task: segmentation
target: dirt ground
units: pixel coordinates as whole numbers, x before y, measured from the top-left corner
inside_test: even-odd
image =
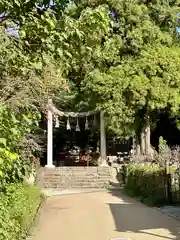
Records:
[[[37,225],[33,235],[30,239],[35,240],[111,240],[153,240],[180,239],[180,222],[167,216],[152,208],[143,205],[135,200],[122,195],[117,189],[110,192],[104,191],[76,194],[67,195],[49,198],[43,207],[37,223]]]

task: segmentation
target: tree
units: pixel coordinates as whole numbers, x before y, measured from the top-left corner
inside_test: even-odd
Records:
[[[40,146],[33,142],[31,136],[36,134],[41,113],[45,109],[48,98],[59,99],[60,94],[68,91],[68,84],[66,80],[62,75],[63,72],[61,62],[56,60],[50,50],[46,46],[43,48],[37,38],[35,43],[39,45],[39,49],[30,45],[30,38],[25,39],[26,35],[33,36],[35,29],[38,33],[38,25],[42,19],[41,15],[34,14],[37,9],[35,5],[26,7],[29,9],[21,8],[23,1],[11,1],[6,5],[3,0],[0,4],[4,13],[0,22],[0,81],[0,120],[1,124],[0,131],[0,157],[1,161],[0,168],[0,178],[2,177],[5,182],[14,180],[20,177],[19,173],[24,173],[24,166],[28,163],[34,152]],[[6,31],[9,26],[18,27],[18,35],[14,36]],[[41,27],[47,27],[48,32],[46,41],[51,34],[50,23],[44,19],[44,26],[41,22]],[[33,16],[31,24],[34,28],[28,29],[28,22]],[[43,32],[39,32],[39,39],[43,39]],[[32,142],[36,148],[32,149]],[[25,36],[22,34],[25,28]],[[54,12],[51,8],[50,12]],[[31,1],[31,4],[36,2]]]
[[[139,135],[142,133],[141,139],[145,133],[146,145],[146,153],[149,153],[150,137],[150,116],[155,109],[161,109],[167,107],[171,109],[173,113],[178,111],[179,103],[178,95],[179,79],[178,81],[179,74],[177,69],[179,68],[179,50],[175,43],[179,41],[176,37],[176,15],[179,10],[178,1],[142,1],[131,0],[129,1],[115,1],[111,0],[103,1],[90,0],[88,1],[76,1],[80,14],[84,8],[94,10],[105,4],[110,18],[110,28],[97,47],[94,52],[99,48],[99,54],[96,59],[98,63],[88,73],[83,76],[85,80],[81,82],[82,89],[87,95],[87,91],[96,101],[97,106],[105,109],[108,114],[111,127],[114,130],[129,136],[135,131]],[[167,94],[164,93],[164,88],[167,88]]]
[[[17,1],[15,8],[10,0],[7,10],[2,12],[9,13],[12,8],[15,15],[7,14],[2,23],[12,23],[15,18],[18,26],[19,38],[3,36],[7,44],[3,51],[1,70],[3,80],[1,83],[4,90],[4,98],[7,102],[21,92],[22,96],[17,100],[26,99],[34,106],[44,102],[47,97],[59,98],[64,99],[65,91],[70,86],[71,94],[68,93],[70,107],[76,109],[101,107],[106,110],[110,128],[123,135],[130,136],[135,132],[140,135],[144,128],[149,130],[149,118],[154,110],[167,107],[176,112],[178,106],[177,93],[169,81],[173,80],[178,87],[178,70],[176,76],[172,75],[174,70],[179,67],[178,62],[173,61],[179,57],[175,30],[176,22],[176,14],[179,10],[178,1],[172,0],[168,2],[164,0],[141,1],[135,0],[123,0],[119,1],[113,0],[80,0],[69,3],[64,1],[63,7],[56,2],[50,6],[49,2],[43,2],[39,10],[39,1],[31,1],[31,6],[20,8],[22,1]],[[168,87],[168,95],[161,94],[163,87]],[[47,85],[47,70],[50,74],[48,78],[53,79]],[[171,59],[172,65],[167,62],[166,56]],[[25,82],[26,88],[19,87]],[[150,134],[146,134],[148,144]],[[5,10],[5,1],[1,5]],[[158,98],[156,91],[157,87],[159,91]],[[171,95],[174,102],[168,98]],[[170,80],[165,79],[166,74]]]
[[[14,45],[14,40],[7,36],[2,28],[0,28],[1,35],[0,54],[1,55],[0,62],[0,74],[1,78],[0,85],[0,103],[6,104],[10,107],[31,107],[40,107],[41,109],[46,105],[48,97],[54,98],[57,93],[63,91],[67,91],[68,86],[65,80],[62,76],[59,65],[61,64],[57,64],[51,56],[44,55],[44,59],[46,56],[46,62],[41,61],[37,62],[31,62],[30,56],[26,54],[22,48],[18,48],[18,46]]]
[[[16,49],[21,57],[21,63],[18,67],[25,68],[29,68],[29,65],[39,70],[42,68],[43,64],[49,64],[52,60],[52,55],[55,56],[61,51],[56,48],[57,42],[59,43],[60,50],[63,40],[63,38],[57,30],[58,25],[60,21],[61,23],[63,11],[69,3],[69,0],[58,1],[44,0],[35,0],[29,1],[15,0],[7,2],[8,1],[1,1],[0,6],[0,24],[4,27],[5,31],[11,37],[11,41],[13,41],[13,45]],[[59,54],[61,58],[63,54]],[[56,67],[60,69],[60,66]],[[13,39],[13,35],[15,36]],[[14,60],[17,61],[18,59]]]
[[[106,109],[111,119],[112,129],[116,131],[118,130],[120,134],[132,135],[134,130],[138,136],[142,131],[150,131],[149,127],[150,119],[149,119],[155,110],[169,108],[173,114],[178,114],[180,101],[180,75],[179,71],[180,63],[180,49],[177,47],[168,47],[161,46],[154,48],[148,48],[142,51],[140,55],[136,58],[131,56],[124,58],[121,62],[121,64],[116,67],[111,67],[106,73],[102,73],[97,69],[87,81],[86,88],[95,93],[99,96],[99,102],[98,107]],[[149,144],[149,139],[146,139],[147,146]],[[146,137],[150,138],[147,134]],[[148,135],[151,133],[147,132]]]
[[[32,11],[36,9],[39,13],[42,13],[48,9],[49,8],[50,8],[57,13],[58,11],[60,16],[61,11],[63,11],[69,3],[71,1],[67,0],[63,0],[59,1],[55,0],[25,0],[27,1],[21,0],[9,0],[11,1],[2,0],[0,4],[0,9],[1,17],[0,15],[1,20],[1,24],[7,21],[18,21],[22,20],[23,17],[27,17],[29,13],[34,12]],[[17,25],[21,24],[19,23],[21,22],[16,22]]]

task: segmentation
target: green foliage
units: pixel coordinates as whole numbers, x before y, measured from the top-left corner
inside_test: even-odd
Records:
[[[9,183],[22,182],[25,175],[32,171],[32,163],[30,159],[32,153],[25,152],[24,149],[25,145],[24,145],[23,141],[27,134],[28,134],[37,128],[38,121],[40,117],[38,113],[28,112],[27,111],[20,116],[16,114],[12,113],[11,109],[9,109],[5,106],[1,106],[0,111],[0,136],[1,134],[0,143],[0,177],[1,187],[5,187]]]
[[[159,158],[158,160],[160,161],[158,161],[160,165],[166,167],[167,164],[169,159],[170,159],[170,148],[169,150],[167,143],[166,145],[166,141],[162,138],[164,137],[160,137],[159,140]]]
[[[66,79],[62,75],[62,69],[61,62],[56,62],[50,54],[51,53],[42,52],[40,48],[39,51],[34,50],[28,47],[28,53],[24,47],[25,41],[15,40],[7,36],[4,31],[2,27],[0,29],[0,36],[1,40],[0,49],[0,55],[2,56],[0,59],[0,74],[1,78],[0,85],[0,103],[4,103],[17,111],[17,108],[27,108],[32,110],[32,108],[40,109],[44,108],[47,102],[48,97],[54,99],[61,92],[68,90],[68,85]],[[37,33],[40,31],[36,29]]]
[[[33,166],[31,160],[35,151],[29,145],[31,139],[30,135],[34,135],[37,130],[41,116],[40,112],[44,111],[49,97],[55,100],[59,97],[60,93],[68,91],[68,84],[65,77],[63,77],[63,72],[66,68],[62,65],[63,59],[61,63],[57,57],[57,50],[55,54],[54,47],[59,43],[64,41],[61,36],[61,32],[56,31],[58,15],[57,12],[62,16],[62,11],[69,1],[65,0],[60,3],[57,1],[54,7],[48,8],[49,1],[24,1],[19,0],[15,1],[1,1],[0,6],[0,12],[5,14],[0,20],[0,87],[0,178],[3,187],[7,187],[7,184],[14,182],[21,182],[26,174],[32,171]],[[19,30],[19,37],[7,36],[7,27],[15,28]],[[38,6],[42,7],[43,3],[45,8],[40,14]]]
[[[175,31],[176,23],[176,13],[180,11],[178,1],[153,1],[123,0],[119,1],[111,0],[55,1],[55,6],[49,7],[49,0],[15,1],[1,1],[0,6],[1,11],[7,14],[1,23],[0,34],[0,74],[1,78],[0,85],[0,101],[7,106],[9,111],[14,114],[17,110],[28,115],[30,111],[36,114],[40,109],[44,109],[48,98],[52,98],[54,102],[59,101],[61,107],[76,110],[102,108],[107,112],[107,122],[110,129],[127,137],[135,133],[139,134],[145,125],[145,116],[151,116],[156,110],[168,108],[173,115],[179,115],[180,76],[179,72],[180,62],[180,53]],[[1,134],[0,145],[4,148],[8,148],[9,141],[14,143],[10,147],[10,153],[17,153],[22,158],[23,143],[15,147],[15,140],[23,139],[26,133],[35,133],[33,116],[27,116],[33,123],[29,125],[16,115],[16,123],[11,119],[6,123],[4,119],[4,126],[15,126],[15,133],[14,128],[10,127],[11,132],[6,132],[5,136]],[[5,34],[4,26],[19,27],[19,38],[10,37]],[[38,8],[42,3],[46,7],[43,11]]]
[[[173,156],[175,152],[175,150],[171,150],[168,146],[166,142],[166,140],[164,140],[162,136],[159,139],[159,141],[158,152],[155,153],[154,158],[155,161],[159,166],[165,168],[166,170],[169,163],[171,159],[172,160],[176,162],[178,161],[175,158],[175,156]],[[171,172],[170,168],[168,168],[170,171]],[[172,170],[172,167],[171,168]]]
[[[150,205],[157,205],[164,204],[167,200],[166,196],[166,192],[165,173],[164,168],[160,168],[159,166],[153,165],[149,166],[149,165],[134,164],[130,164],[127,168],[128,174],[127,172],[127,177],[125,187],[126,192],[132,196],[135,196],[139,198],[143,202]]]
[[[177,0],[172,3],[164,1],[138,1],[134,0],[128,1],[118,1],[108,0],[103,3],[106,4],[106,8],[110,15],[110,22],[109,28],[101,39],[101,44],[96,43],[93,47],[95,60],[96,64],[89,71],[84,74],[84,81],[81,81],[81,89],[94,99],[96,107],[105,109],[109,117],[109,125],[111,129],[127,136],[132,135],[134,131],[139,132],[143,127],[145,120],[145,114],[151,116],[152,112],[160,109],[169,108],[174,114],[178,114],[179,104],[179,53],[179,48],[176,44],[175,30],[176,20],[176,14],[179,10]],[[93,11],[103,5],[102,1],[78,1],[78,9],[89,8]],[[75,75],[80,77],[80,74]],[[163,90],[166,89],[166,94]]]
[[[18,114],[13,113],[11,109],[6,107],[6,106],[1,105],[0,108],[0,133],[1,139],[0,141],[1,147],[9,147],[13,150],[17,150],[18,146],[18,141],[20,144],[20,142],[25,135],[29,133],[33,130],[33,127],[37,126],[38,122],[40,119],[40,115],[37,113],[32,112],[28,111],[24,112],[20,117]]]
[[[20,184],[16,184],[18,185],[12,184],[7,188],[5,193],[0,193],[0,240],[20,240],[24,239],[29,231],[38,209],[41,203],[42,203],[43,197],[40,192],[37,188],[26,185]]]
[[[39,6],[39,8],[44,6],[46,8],[50,5],[51,1],[49,0],[11,0],[7,2],[6,0],[2,0],[0,3],[0,12],[5,14],[5,17],[1,24],[5,22],[5,21],[16,20],[14,19],[20,20],[24,15],[24,17],[28,15],[28,13],[30,13]],[[57,0],[52,1],[57,5],[52,9],[62,11],[69,3],[71,1],[67,0],[63,0],[59,1]]]
[[[160,46],[155,48],[147,47],[147,49],[142,51],[138,57],[131,56],[122,58],[121,64],[115,67],[111,67],[108,71],[104,72],[97,70],[92,73],[86,80],[86,84],[85,89],[95,93],[99,98],[98,107],[106,109],[110,117],[112,129],[118,131],[122,134],[124,133],[128,134],[133,133],[133,129],[137,130],[141,120],[146,112],[147,110],[150,115],[154,110],[168,108],[176,115],[178,112],[180,101],[179,102],[180,77],[179,73],[180,61],[180,52],[178,47],[174,48],[164,47]]]
[[[1,187],[5,185],[9,182],[15,181],[14,182],[18,181],[17,180],[17,177],[15,172],[13,171],[14,169],[14,165],[16,161],[17,163],[19,156],[15,153],[13,153],[4,148],[0,148],[0,177]],[[19,170],[20,172],[20,169]]]
[[[159,141],[159,153],[162,153],[166,147],[167,146],[166,141],[167,140],[164,140],[162,136],[160,136]]]
[[[27,82],[27,89],[21,88],[19,102],[27,96],[29,101],[34,99],[33,104],[42,103],[49,95],[53,98],[59,96],[67,102],[72,103],[71,108],[90,108],[99,107],[105,109],[109,114],[109,124],[113,130],[129,136],[131,131],[139,129],[139,122],[143,125],[143,115],[149,111],[169,106],[173,112],[177,112],[179,105],[178,92],[179,84],[178,80],[179,56],[178,47],[172,47],[176,41],[175,34],[176,14],[179,10],[178,1],[169,2],[163,1],[151,1],[123,0],[118,2],[114,0],[108,0],[104,1],[98,0],[76,1],[69,3],[69,1],[55,1],[56,5],[50,8],[46,8],[43,13],[39,13],[36,6],[45,1],[28,1],[24,4],[19,0],[15,3],[11,0],[5,9],[15,8],[13,12],[22,24],[19,24],[20,38],[15,40],[6,39],[9,44],[4,50],[7,55],[8,69],[10,63],[15,81]],[[52,63],[50,72],[55,74],[53,80],[45,89],[47,79],[43,81],[49,63]],[[67,86],[71,87],[71,95],[66,98],[63,89],[67,90]],[[4,85],[9,86],[9,78],[13,79],[11,73]],[[1,9],[5,8],[5,1],[1,2]],[[17,89],[13,88],[10,96],[16,93]],[[166,95],[163,91],[164,87],[168,90]],[[5,86],[4,93],[9,92]],[[5,95],[7,101],[10,97]],[[9,18],[8,23],[14,18]],[[5,68],[5,73],[10,71]],[[44,5],[48,6],[48,0]],[[64,80],[66,85],[64,89]],[[13,50],[13,54],[9,54]]]

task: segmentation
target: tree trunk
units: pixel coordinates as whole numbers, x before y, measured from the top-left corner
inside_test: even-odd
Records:
[[[136,136],[136,155],[139,156],[141,155],[141,149],[139,136]]]
[[[141,140],[140,145],[141,155],[144,155],[145,153],[145,138],[144,129],[141,133]]]
[[[146,155],[150,155],[151,153],[150,137],[150,117],[147,115],[145,119],[145,126],[144,130],[145,140],[145,153]]]

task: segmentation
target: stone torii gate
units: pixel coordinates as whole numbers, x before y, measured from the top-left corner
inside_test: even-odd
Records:
[[[53,165],[53,116],[58,117],[58,116],[62,117],[62,116],[75,118],[82,117],[86,117],[94,114],[98,112],[98,111],[80,112],[81,113],[69,112],[63,112],[57,109],[53,104],[52,99],[48,100],[47,111],[47,119],[48,121],[47,126],[47,130],[48,134],[47,135],[47,163],[46,167],[48,168],[52,168],[56,166]],[[103,111],[99,111],[100,114],[100,165],[103,166],[107,166],[106,145],[106,137],[105,132],[104,117],[104,113]]]

